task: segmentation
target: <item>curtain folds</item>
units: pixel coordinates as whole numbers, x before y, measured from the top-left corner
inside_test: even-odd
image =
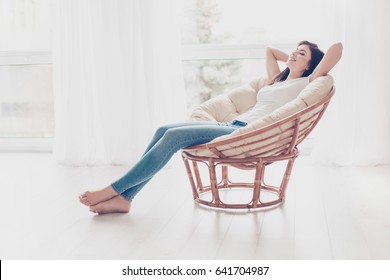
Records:
[[[390,11],[388,1],[376,0],[371,1],[365,0],[345,0],[337,2],[338,19],[335,34],[336,39],[343,42],[344,50],[342,59],[331,74],[335,76],[336,93],[333,99],[321,125],[312,154],[313,159],[335,165],[377,165],[390,163],[390,109],[389,86],[387,69],[390,64],[389,53],[389,41],[388,36],[390,29]]]
[[[162,123],[181,121],[185,118],[185,98],[180,59],[180,34],[174,0],[165,1],[153,0],[56,0],[53,50],[55,109],[55,123],[54,156],[59,163],[74,165],[119,164],[130,164],[138,159],[146,146],[155,128]]]

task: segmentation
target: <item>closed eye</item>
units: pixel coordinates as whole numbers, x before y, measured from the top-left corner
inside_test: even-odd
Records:
[[[306,51],[303,49],[296,49],[295,51],[300,55],[305,56],[306,55]]]

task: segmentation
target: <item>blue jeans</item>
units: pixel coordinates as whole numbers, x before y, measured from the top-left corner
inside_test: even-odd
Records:
[[[132,200],[135,196],[158,171],[162,169],[173,155],[176,152],[183,148],[199,144],[204,144],[220,136],[232,133],[235,130],[245,125],[245,123],[234,121],[226,123],[222,122],[213,122],[197,121],[195,122],[186,122],[163,126],[158,129],[140,160],[121,178],[115,182],[111,184],[115,191],[120,194],[128,200]]]

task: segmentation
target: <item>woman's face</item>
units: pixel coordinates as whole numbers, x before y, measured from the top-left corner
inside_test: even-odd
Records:
[[[287,67],[292,71],[300,72],[302,73],[309,68],[309,64],[311,59],[311,53],[310,48],[306,45],[300,45],[299,47],[290,54],[286,63]]]

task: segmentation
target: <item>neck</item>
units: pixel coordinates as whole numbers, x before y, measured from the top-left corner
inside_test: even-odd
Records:
[[[290,70],[290,72],[286,80],[301,78],[303,73],[304,72],[300,73],[302,72],[294,72]]]

